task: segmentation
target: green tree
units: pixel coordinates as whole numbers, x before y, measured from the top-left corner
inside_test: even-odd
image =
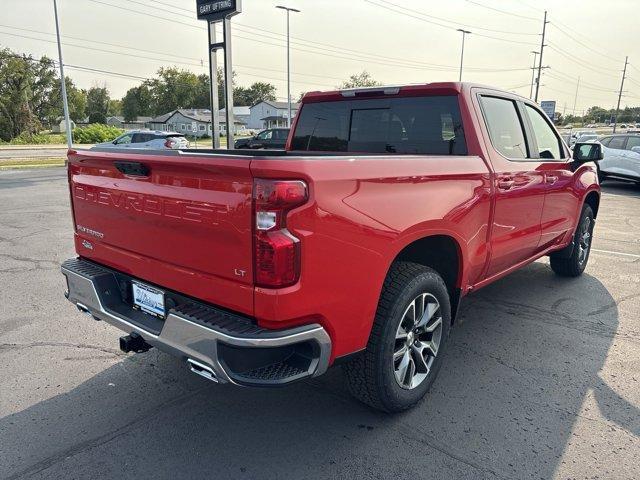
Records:
[[[70,118],[75,122],[81,122],[86,118],[87,102],[87,90],[78,89],[70,78],[66,77],[67,94]]]
[[[195,93],[198,87],[198,77],[193,73],[186,70],[181,70],[175,67],[161,68],[158,72],[158,78],[151,80],[149,83],[152,94],[152,109],[155,114],[159,114],[166,113],[179,108],[193,108]]]
[[[34,60],[29,57],[19,57],[6,48],[0,51],[0,138],[7,141],[23,133],[36,133],[39,127],[39,122],[33,111],[33,106],[31,102],[33,98],[33,89],[35,82],[35,73],[32,64]]]
[[[115,99],[111,99],[109,100],[108,109],[108,116],[121,116],[122,114],[123,109],[122,100]]]
[[[372,76],[365,70],[358,74],[351,75],[348,80],[342,83],[338,88],[342,89],[364,87],[369,87],[381,85],[381,83],[372,78]]]
[[[126,121],[134,121],[140,116],[152,116],[155,112],[152,111],[153,96],[148,82],[141,84],[143,85],[129,89],[122,100],[122,113]]]
[[[251,106],[262,101],[276,101],[276,88],[274,85],[264,82],[256,82],[247,88],[243,87],[236,87],[234,91],[234,103],[239,106]]]
[[[109,112],[110,99],[108,90],[107,90],[106,86],[102,87],[96,87],[98,86],[90,88],[87,94],[87,112],[90,123],[106,123],[106,119]]]

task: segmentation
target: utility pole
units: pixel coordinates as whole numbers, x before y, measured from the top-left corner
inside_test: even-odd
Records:
[[[56,27],[57,43],[59,59],[59,64],[61,80],[61,86],[66,130],[67,144],[70,150],[72,147],[72,135],[67,96],[66,87],[61,41],[58,12],[57,5],[57,0],[53,0],[54,8],[54,14]]]
[[[300,10],[284,6],[276,6],[276,8],[281,9],[286,11],[286,19],[287,41],[287,92],[288,114],[287,125],[290,129],[291,125],[292,112],[291,91],[291,82],[290,59],[290,12],[300,13]]]
[[[547,12],[545,9],[544,14],[543,27],[541,43],[539,58],[538,73],[538,77],[536,83],[535,101],[538,102],[540,82],[541,80],[542,67],[543,55],[544,46],[545,46],[546,24],[550,22],[547,21]]]
[[[622,93],[623,91],[624,83],[626,74],[626,70],[628,63],[628,56],[626,56],[625,59],[625,64],[624,66],[622,80],[617,103],[616,112],[614,120],[613,133],[617,132],[616,131],[619,112]]]
[[[225,17],[223,21],[224,55],[225,94],[226,131],[227,133],[227,149],[234,149],[234,130],[235,126],[234,111],[233,80],[231,30],[231,17]],[[217,81],[217,77],[211,80],[212,82]]]
[[[219,98],[217,76],[217,48],[212,47],[216,42],[216,22],[207,22],[208,29],[209,49],[210,84],[211,90],[211,103],[212,137],[212,145],[214,149],[220,149],[220,143]]]
[[[462,29],[458,29],[456,30],[462,33],[462,40],[461,55],[460,60],[459,79],[460,83],[462,80],[462,76],[463,62],[464,54],[465,38],[466,34],[470,34],[473,32],[466,30]]]
[[[574,99],[573,109],[572,111],[574,116],[575,116],[576,106],[577,102],[578,92],[580,81],[580,77],[578,76],[576,88],[576,91]]]
[[[533,87],[535,80],[536,60],[537,56],[540,52],[534,51],[529,52],[534,54],[533,64],[531,69],[532,71],[532,77],[531,82],[530,93],[529,98],[532,99],[533,97]]]

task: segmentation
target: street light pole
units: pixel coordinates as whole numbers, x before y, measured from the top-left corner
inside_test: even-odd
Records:
[[[53,0],[54,8],[54,14],[56,27],[57,43],[59,59],[59,65],[61,80],[61,85],[66,132],[68,149],[72,149],[72,140],[71,123],[70,121],[65,79],[63,59],[59,23],[57,4],[57,0]]]
[[[464,54],[465,38],[466,34],[470,34],[473,32],[466,30],[462,29],[458,29],[456,30],[462,33],[462,44],[460,60],[459,79],[460,83],[462,80],[462,76],[463,62]]]
[[[291,125],[292,108],[291,99],[291,83],[290,60],[290,12],[300,13],[300,10],[284,6],[276,6],[276,8],[281,9],[286,11],[287,37],[287,91],[288,113],[287,125],[290,129]]]

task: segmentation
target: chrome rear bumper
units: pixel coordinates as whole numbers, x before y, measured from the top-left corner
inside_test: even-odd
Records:
[[[173,292],[175,298],[185,299],[168,310],[165,320],[153,317],[133,308],[127,300],[126,288],[130,288],[130,276],[82,259],[71,259],[64,263],[61,269],[67,280],[68,290],[65,296],[82,311],[97,319],[105,321],[128,333],[136,332],[150,345],[187,361],[192,371],[204,377],[217,382],[253,386],[272,386],[281,385],[324,373],[328,367],[332,342],[323,327],[317,324],[279,331],[263,329],[247,318],[188,299]]]

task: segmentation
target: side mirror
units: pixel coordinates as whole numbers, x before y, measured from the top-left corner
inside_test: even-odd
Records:
[[[602,149],[602,145],[598,143],[575,143],[573,150],[573,159],[577,162],[581,163],[592,162],[590,161],[596,162],[604,158]]]
[[[635,146],[631,148],[631,151],[636,153],[640,154],[640,146]]]

